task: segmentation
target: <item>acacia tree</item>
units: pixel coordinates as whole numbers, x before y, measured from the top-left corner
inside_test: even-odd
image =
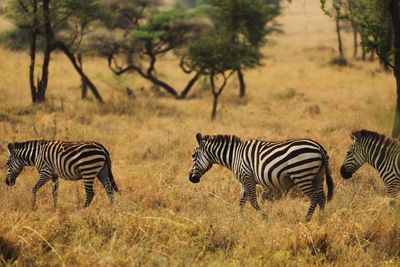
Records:
[[[189,80],[184,88],[181,92],[157,75],[157,63],[160,58],[170,52],[176,52],[185,47],[191,38],[195,38],[204,24],[195,20],[195,12],[176,9],[165,11],[159,11],[157,8],[159,4],[158,1],[149,1],[137,0],[131,1],[109,1],[110,15],[104,24],[104,28],[92,37],[93,45],[101,55],[107,57],[109,68],[117,75],[121,75],[125,73],[136,73],[153,84],[161,88],[166,92],[176,98],[184,98],[191,88],[199,78],[201,73],[195,72]],[[183,71],[187,73],[193,73],[193,69],[187,68],[180,64]]]
[[[392,136],[396,138],[400,136],[400,1],[396,0],[360,0],[364,7],[362,10],[358,10],[358,9],[343,15],[343,19],[353,19],[361,29],[363,42],[364,46],[368,49],[376,52],[379,57],[393,72],[396,82],[396,103]],[[328,14],[325,8],[326,4],[326,0],[321,0],[322,9]],[[393,45],[388,47],[388,42],[393,36]]]
[[[276,32],[280,32],[280,26],[275,20],[280,13],[280,8],[279,1],[263,0],[209,0],[208,3],[212,8],[210,14],[215,26],[218,31],[222,31],[229,36],[228,37],[233,44],[245,44],[252,47],[255,50],[259,51],[266,41],[269,35]],[[235,71],[236,71],[239,83],[239,96],[244,98],[246,89],[243,70],[247,67],[244,65],[239,65]]]
[[[184,64],[196,70],[209,79],[210,83],[213,100],[211,116],[211,120],[216,119],[218,100],[226,85],[228,80],[235,71],[241,67],[252,67],[259,64],[260,54],[253,46],[242,43],[232,43],[228,35],[225,34],[219,30],[214,32],[204,32],[201,38],[190,44],[187,52],[188,54],[187,60]]]
[[[14,47],[16,46],[15,41],[20,41],[18,48],[24,49],[27,42],[29,45],[30,63],[29,70],[29,80],[32,102],[37,103],[44,102],[49,78],[49,67],[51,59],[51,55],[54,51],[59,50],[65,54],[81,77],[89,87],[98,101],[103,102],[102,98],[95,86],[83,71],[76,58],[75,51],[79,48],[81,41],[87,30],[90,23],[97,19],[101,11],[101,6],[97,0],[89,0],[85,1],[75,0],[14,0],[10,2],[10,11],[8,16],[18,28],[14,31],[9,33],[2,38],[6,43]],[[43,52],[43,60],[41,66],[41,71],[37,74],[37,54],[41,49]]]

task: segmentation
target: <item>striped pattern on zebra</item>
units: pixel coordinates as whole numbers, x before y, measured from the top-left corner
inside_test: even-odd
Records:
[[[310,198],[311,203],[306,216],[306,220],[310,220],[318,204],[321,211],[324,210],[326,198],[323,188],[323,181],[325,175],[328,191],[327,200],[331,200],[333,196],[334,185],[329,168],[328,155],[321,145],[314,141],[305,139],[301,140],[292,140],[276,142],[268,142],[256,140],[241,141],[239,137],[227,135],[203,136],[197,132],[196,139],[198,144],[192,155],[192,167],[189,174],[189,180],[193,183],[198,183],[201,177],[215,164],[221,165],[231,170],[241,184],[241,189],[239,205],[241,213],[247,200],[249,200],[252,206],[265,219],[266,215],[259,207],[256,196],[256,184],[266,188],[285,191],[297,185],[303,193]]]
[[[118,188],[113,177],[111,167],[111,162],[109,154],[105,147],[98,143],[92,142],[71,142],[55,141],[35,140],[19,143],[8,143],[9,156],[7,162],[7,173],[6,184],[12,187],[15,183],[17,178],[25,166],[35,166],[39,174],[39,179],[32,189],[33,197],[33,207],[35,207],[37,191],[50,180],[54,181],[52,193],[54,207],[57,206],[58,189],[59,177],[73,181],[83,179],[86,196],[84,207],[89,206],[94,196],[93,185],[95,178],[98,177],[105,190],[112,204],[114,201],[113,191],[118,191]]]
[[[366,130],[360,130],[351,132],[351,137],[352,141],[349,147],[345,158],[340,170],[341,176],[345,179],[350,179],[355,172],[366,162],[378,171],[386,187],[387,193],[392,199],[391,204],[395,203],[393,199],[400,193],[400,143],[393,139],[388,138],[378,133]]]

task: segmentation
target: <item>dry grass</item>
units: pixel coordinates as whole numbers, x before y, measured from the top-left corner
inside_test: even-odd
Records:
[[[289,266],[316,265],[368,266],[400,264],[400,207],[389,208],[383,185],[375,171],[365,166],[351,181],[342,181],[338,171],[349,141],[350,130],[364,128],[390,134],[395,93],[393,76],[380,70],[376,62],[351,61],[351,67],[340,68],[330,65],[336,47],[333,23],[319,10],[319,0],[295,2],[287,7],[281,20],[286,34],[274,39],[274,46],[266,46],[264,67],[247,72],[248,94],[245,100],[237,100],[237,83],[232,82],[223,94],[217,120],[210,123],[211,95],[198,87],[189,100],[177,101],[149,89],[149,85],[135,76],[114,77],[107,69],[105,60],[94,58],[86,61],[85,67],[105,97],[107,104],[100,106],[93,101],[83,102],[79,100],[79,79],[62,55],[55,56],[52,64],[47,104],[33,107],[30,103],[27,77],[28,67],[28,53],[16,53],[1,49],[0,68],[0,162],[6,163],[6,144],[11,141],[40,138],[70,140],[95,140],[104,144],[111,152],[114,174],[121,191],[115,206],[110,206],[104,191],[97,182],[94,201],[89,209],[81,209],[84,199],[83,184],[61,181],[58,210],[52,210],[50,185],[46,185],[39,193],[38,211],[31,210],[31,189],[37,178],[36,170],[26,169],[12,189],[0,183],[0,248],[2,265],[130,266],[135,265],[248,265]],[[302,137],[313,138],[323,144],[329,153],[336,186],[335,197],[328,206],[324,217],[315,216],[309,224],[303,219],[310,202],[304,198],[288,198],[261,205],[269,214],[269,221],[262,221],[248,203],[243,218],[238,216],[239,186],[229,171],[215,166],[198,185],[189,184],[187,175],[196,132],[235,134],[242,137],[272,140]],[[183,86],[184,78],[172,64],[172,58],[166,57],[162,63],[161,73],[173,83]],[[137,99],[125,99],[125,89],[127,85],[135,89]],[[5,178],[5,164],[0,164],[0,170]],[[137,90],[144,85],[146,90]]]

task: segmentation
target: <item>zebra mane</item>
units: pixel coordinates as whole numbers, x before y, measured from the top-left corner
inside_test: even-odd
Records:
[[[393,139],[382,134],[380,134],[376,132],[363,129],[359,130],[357,130],[352,132],[351,135],[352,138],[359,139],[370,138],[377,139],[381,141],[384,141],[386,146],[393,145],[397,146],[399,145],[399,141],[395,139]]]
[[[241,139],[238,137],[234,135],[206,135],[202,138],[207,142],[222,142],[229,141],[230,139],[234,142],[237,143],[241,142]]]
[[[32,141],[18,142],[10,143],[8,147],[9,147],[10,150],[18,149],[22,149],[27,147],[28,145],[33,144],[35,145],[36,144],[40,145],[45,144],[49,142],[48,140],[30,140]]]

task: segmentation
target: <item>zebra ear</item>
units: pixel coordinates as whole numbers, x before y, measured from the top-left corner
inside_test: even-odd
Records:
[[[9,143],[7,146],[8,149],[10,153],[14,150],[15,146],[14,143]]]
[[[354,140],[358,139],[359,135],[358,137],[358,131],[353,131],[350,136],[352,140]]]
[[[202,142],[203,140],[202,134],[200,133],[196,133],[196,140],[199,146]]]

